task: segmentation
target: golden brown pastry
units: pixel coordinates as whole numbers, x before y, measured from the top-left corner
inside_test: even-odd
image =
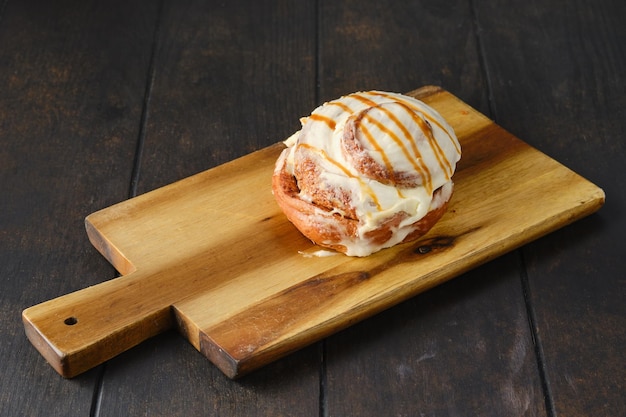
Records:
[[[272,189],[277,202],[289,220],[306,236],[318,245],[336,250],[351,256],[366,256],[379,250],[416,239],[425,234],[444,214],[453,189],[452,176],[461,154],[460,145],[452,128],[436,111],[417,99],[399,94],[377,91],[369,91],[351,94],[326,103],[314,110],[310,116],[302,119],[302,128],[285,142],[287,147],[277,160],[272,182]]]

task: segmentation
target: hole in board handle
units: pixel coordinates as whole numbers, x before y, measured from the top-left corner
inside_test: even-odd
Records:
[[[74,317],[69,317],[64,320],[64,324],[71,326],[77,324],[78,320]]]

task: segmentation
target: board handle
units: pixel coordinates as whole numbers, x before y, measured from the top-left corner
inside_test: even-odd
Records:
[[[135,273],[124,276],[53,299],[26,309],[21,313],[26,335],[33,345],[59,374],[67,378],[71,378],[96,366],[133,347],[147,339],[173,327],[175,323],[171,311],[170,304],[158,298],[150,298],[150,294],[155,294],[145,283],[149,281]]]

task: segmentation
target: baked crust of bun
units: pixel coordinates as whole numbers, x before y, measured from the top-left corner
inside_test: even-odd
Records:
[[[332,249],[345,254],[347,250],[346,241],[355,244],[364,239],[371,245],[379,247],[389,247],[384,244],[389,242],[403,220],[407,218],[408,214],[401,212],[384,221],[375,229],[366,233],[362,236],[358,236],[359,219],[343,215],[325,206],[311,202],[307,202],[300,198],[300,191],[296,177],[286,170],[286,160],[288,149],[285,149],[279,158],[272,179],[272,190],[278,205],[291,223],[306,237],[320,246]],[[421,219],[411,224],[402,226],[409,231],[404,239],[389,246],[416,240],[428,232],[446,212],[452,192],[444,193],[442,187],[434,192],[433,201],[437,202],[436,207],[432,209]],[[353,212],[354,208],[345,211]]]

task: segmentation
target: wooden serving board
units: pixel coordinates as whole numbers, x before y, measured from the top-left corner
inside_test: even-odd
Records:
[[[460,274],[599,209],[605,200],[601,189],[509,133],[449,93],[436,87],[425,87],[409,93],[436,108],[456,130],[464,152],[455,177],[455,191],[448,212],[426,236],[417,242],[398,246],[364,258],[307,256],[317,249],[290,224],[274,202],[270,186],[274,162],[284,146],[281,142],[233,161],[89,215],[85,222],[90,241],[124,276],[30,307],[22,313],[27,337],[60,374],[69,378],[97,365],[163,331],[175,327],[230,378],[238,377]]]

